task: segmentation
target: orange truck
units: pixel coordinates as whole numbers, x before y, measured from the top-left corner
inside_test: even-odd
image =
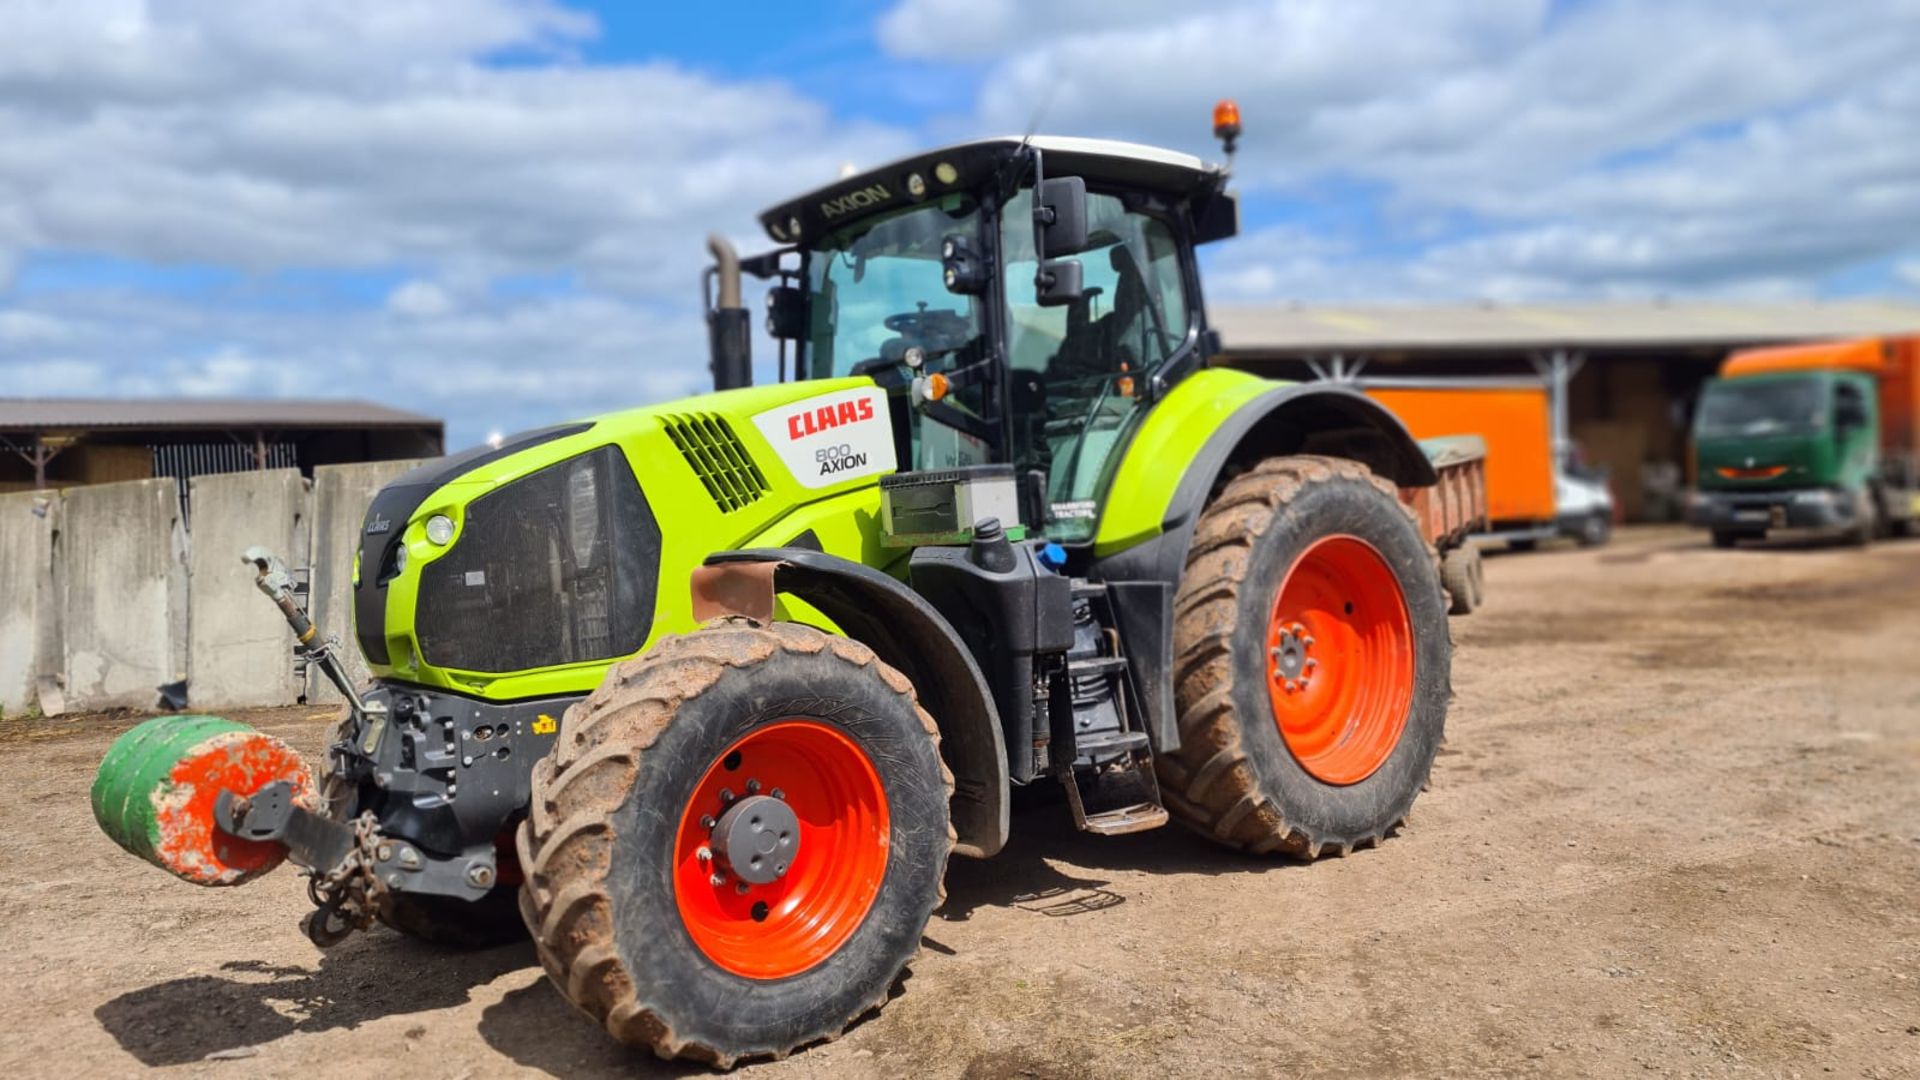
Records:
[[[1784,527],[1831,530],[1864,545],[1879,535],[1912,533],[1920,519],[1920,335],[1824,342],[1748,350],[1732,353],[1702,393],[1693,428],[1695,488],[1689,495],[1688,522],[1710,530],[1715,546],[1728,547]]]
[[[1358,380],[1365,393],[1394,412],[1418,440],[1468,433],[1480,436],[1486,447],[1485,475],[1487,511],[1491,528],[1479,538],[1504,540],[1514,547],[1527,548],[1544,539],[1566,536],[1588,546],[1605,543],[1610,535],[1615,505],[1603,474],[1579,467],[1570,453],[1556,452],[1551,384],[1537,379],[1437,378],[1384,377]]]

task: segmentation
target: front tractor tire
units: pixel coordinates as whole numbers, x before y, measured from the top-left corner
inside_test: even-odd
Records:
[[[1266,460],[1228,483],[1201,516],[1175,604],[1175,692],[1181,739],[1179,750],[1158,760],[1166,803],[1183,821],[1230,847],[1310,859],[1376,844],[1404,820],[1427,779],[1440,743],[1449,700],[1451,647],[1436,555],[1392,486],[1355,461],[1295,455]]]
[[[883,1004],[944,893],[943,874],[954,839],[947,810],[953,783],[939,756],[937,730],[906,679],[859,643],[800,625],[725,619],[695,632],[666,638],[647,653],[613,668],[599,689],[565,713],[554,750],[533,771],[530,816],[519,831],[523,915],[548,975],[565,997],[624,1043],[725,1068],[744,1057],[775,1056],[838,1034],[852,1021]]]

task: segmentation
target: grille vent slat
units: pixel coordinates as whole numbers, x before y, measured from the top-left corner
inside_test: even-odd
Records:
[[[663,419],[666,432],[722,512],[733,512],[758,500],[766,494],[770,485],[726,420],[714,414],[671,414]]]

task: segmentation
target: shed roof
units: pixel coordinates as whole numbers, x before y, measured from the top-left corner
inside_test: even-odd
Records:
[[[1722,346],[1920,333],[1920,304],[1886,300],[1751,302],[1747,303],[1698,301],[1517,305],[1487,303],[1446,305],[1394,304],[1323,306],[1293,304],[1233,305],[1211,308],[1210,315],[1229,354],[1288,354],[1489,350],[1494,351],[1564,348],[1634,348]]]
[[[0,431],[69,431],[110,428],[137,430],[186,429],[281,429],[442,428],[442,420],[367,402],[339,400],[169,399],[38,399],[0,398]]]

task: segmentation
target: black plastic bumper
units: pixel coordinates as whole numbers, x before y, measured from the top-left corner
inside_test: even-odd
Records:
[[[1827,489],[1803,489],[1795,491],[1741,492],[1695,491],[1688,502],[1687,520],[1690,525],[1711,529],[1760,532],[1781,528],[1834,528],[1852,525],[1857,519],[1856,500],[1846,492]]]

